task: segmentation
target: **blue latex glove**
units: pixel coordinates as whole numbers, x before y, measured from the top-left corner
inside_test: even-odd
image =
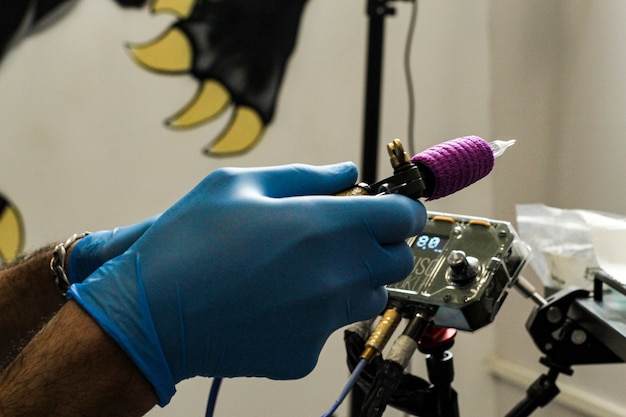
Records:
[[[93,272],[109,260],[124,253],[152,224],[159,216],[155,216],[142,222],[128,226],[115,228],[113,231],[108,230],[100,231],[87,235],[72,246],[68,263],[68,278],[71,284],[82,282]]]
[[[153,385],[163,406],[174,395],[176,382],[198,375],[219,377],[260,376],[276,379],[302,378],[314,368],[323,345],[332,332],[349,323],[373,317],[384,309],[388,297],[383,285],[403,279],[412,269],[414,256],[404,240],[422,230],[427,215],[422,204],[400,195],[373,197],[337,197],[330,195],[352,186],[357,178],[356,166],[349,163],[322,167],[298,165],[256,169],[226,169],[215,171],[157,220],[149,230],[124,254],[106,263],[81,284],[72,285],[67,295],[77,301],[126,352]]]

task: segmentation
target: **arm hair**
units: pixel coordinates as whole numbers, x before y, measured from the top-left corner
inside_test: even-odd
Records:
[[[60,311],[32,340],[0,376],[0,417],[53,416],[57,417],[84,416],[112,416],[131,417],[142,416],[159,401],[152,386],[130,359],[119,347],[78,304],[70,300]]]

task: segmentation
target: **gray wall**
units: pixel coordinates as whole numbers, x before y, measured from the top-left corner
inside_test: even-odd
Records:
[[[279,101],[276,117],[262,142],[248,155],[226,159],[208,159],[199,152],[220,129],[225,120],[188,132],[169,132],[160,122],[184,104],[195,91],[195,83],[185,77],[170,77],[147,72],[133,64],[123,46],[127,42],[142,42],[157,36],[172,20],[169,16],[152,16],[145,10],[124,13],[110,1],[83,1],[64,21],[44,34],[25,41],[0,67],[0,119],[3,145],[0,154],[0,190],[20,207],[26,222],[28,248],[61,239],[76,231],[104,229],[134,222],[167,208],[210,171],[221,166],[253,166],[300,162],[318,164],[360,159],[366,29],[365,2],[310,1]],[[428,209],[514,220],[515,203],[540,202],[563,207],[579,207],[626,213],[626,200],[618,193],[622,168],[619,158],[625,147],[619,137],[625,108],[621,42],[626,11],[620,1],[549,1],[421,0],[411,62],[417,97],[416,130],[417,150],[460,135],[477,134],[489,139],[519,139],[515,148],[499,160],[493,174],[469,189],[427,205]],[[456,386],[464,416],[499,416],[521,396],[523,391],[490,375],[490,358],[519,364],[531,374],[543,370],[536,364],[538,355],[522,327],[532,305],[512,294],[495,324],[474,334],[460,334],[456,346]],[[313,374],[301,381],[281,382],[250,379],[226,380],[218,405],[218,415],[319,415],[334,401],[347,378],[340,331],[330,339]],[[390,172],[383,148],[386,141],[406,137],[407,111],[402,56],[411,5],[399,1],[397,15],[387,20],[380,177]],[[569,383],[623,406],[618,382],[624,378],[623,367],[578,370]],[[179,392],[168,408],[152,410],[150,416],[203,415],[210,380],[195,379],[179,384]],[[420,357],[413,364],[416,373],[424,368]],[[557,415],[554,407],[543,415]]]
[[[626,148],[623,136],[626,119],[626,49],[623,41],[626,35],[626,3],[619,1],[491,1],[491,50],[493,90],[492,126],[494,136],[515,136],[519,141],[515,156],[507,160],[506,167],[495,172],[494,211],[498,217],[515,218],[515,203],[543,203],[557,207],[606,211],[626,216],[626,200],[623,193],[623,179],[626,168],[622,161]],[[561,377],[558,383],[574,396],[567,403],[593,401],[604,403],[593,415],[626,415],[626,403],[624,399],[624,381],[626,369],[623,365],[577,366],[573,377]],[[531,304],[516,297],[509,297],[496,323],[496,351],[499,357],[513,365],[522,365],[538,375],[547,369],[537,364],[539,354],[530,340],[521,333]],[[522,398],[521,392],[502,381],[497,392],[500,415],[507,406]],[[566,408],[549,407],[536,414],[543,416],[583,415]],[[529,267],[524,274],[538,284]]]

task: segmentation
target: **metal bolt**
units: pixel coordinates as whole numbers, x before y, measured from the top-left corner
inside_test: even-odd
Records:
[[[577,329],[572,332],[570,339],[575,345],[580,345],[584,344],[587,340],[587,334],[585,331],[580,329]]]
[[[546,317],[549,322],[553,324],[559,323],[562,319],[562,314],[561,310],[556,307],[553,306],[549,308],[547,312]]]

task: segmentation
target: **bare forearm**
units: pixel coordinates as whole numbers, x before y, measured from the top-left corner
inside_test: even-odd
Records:
[[[26,344],[30,339],[59,309],[63,304],[65,300],[55,285],[54,276],[49,266],[53,251],[53,246],[39,250],[23,260],[18,261],[14,265],[0,271],[0,336],[0,371],[16,356],[20,348]]]
[[[152,387],[134,364],[110,337],[74,302],[68,302],[60,311],[22,351],[0,377],[0,417],[14,417],[40,415],[53,415],[57,417],[82,415],[95,416],[141,416],[156,404],[158,399]]]

